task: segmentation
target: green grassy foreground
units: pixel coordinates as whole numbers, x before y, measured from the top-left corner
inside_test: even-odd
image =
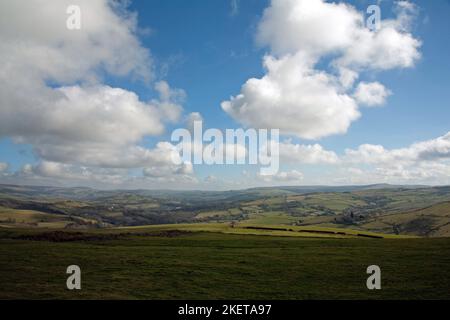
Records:
[[[0,299],[254,299],[450,299],[450,239],[383,239],[291,237],[203,232],[168,234],[131,234],[116,238],[89,239],[66,242],[36,241],[13,239],[24,232],[0,229]],[[66,267],[74,263],[82,268],[82,291],[70,291],[66,289]],[[366,287],[366,267],[373,264],[380,265],[382,272],[382,291],[369,291]]]

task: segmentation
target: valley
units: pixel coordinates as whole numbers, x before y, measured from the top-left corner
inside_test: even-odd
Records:
[[[7,228],[37,228],[82,230],[159,225],[200,224],[198,225],[219,224],[238,226],[289,226],[346,229],[395,235],[430,237],[450,237],[450,187],[394,186],[387,185],[343,187],[284,187],[262,188],[233,191],[157,191],[145,190],[123,191],[103,191],[85,188],[27,187],[1,185],[0,190],[0,226]]]

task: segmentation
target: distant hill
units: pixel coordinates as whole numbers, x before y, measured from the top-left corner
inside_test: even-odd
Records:
[[[43,196],[60,197],[80,199],[88,199],[111,196],[125,193],[146,196],[161,197],[174,196],[183,198],[207,196],[213,198],[227,198],[246,195],[260,195],[264,196],[271,195],[279,195],[295,193],[299,194],[321,192],[350,192],[360,190],[399,189],[407,189],[434,188],[429,186],[415,185],[399,185],[381,184],[354,186],[288,186],[252,188],[240,190],[218,191],[211,191],[189,190],[182,191],[176,190],[113,190],[101,190],[85,187],[64,187],[12,185],[0,184],[0,194],[5,194],[23,196]]]
[[[362,186],[295,186],[256,188],[244,190],[215,191],[127,190],[98,190],[90,188],[74,188],[33,186],[0,185],[0,227],[43,227],[58,226],[64,228],[96,228],[191,223],[249,223],[254,226],[271,225],[312,226],[330,228],[355,229],[390,234],[431,236],[449,236],[449,219],[450,187],[406,186],[377,184]]]

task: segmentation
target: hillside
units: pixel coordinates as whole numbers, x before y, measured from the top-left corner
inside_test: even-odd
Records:
[[[86,229],[91,229],[149,225],[234,223],[255,226],[299,226],[357,230],[387,234],[407,235],[433,237],[449,236],[449,219],[450,187],[396,186],[382,185],[334,187],[321,186],[313,187],[278,187],[228,191],[175,191],[153,190],[112,190],[108,191],[83,188],[67,188],[0,185],[0,227]]]
[[[376,218],[362,225],[363,228],[369,230],[375,230],[379,232],[388,232],[393,229],[397,229],[399,234],[405,234],[438,237],[450,237],[450,202],[445,202],[424,208],[402,213],[391,214]]]

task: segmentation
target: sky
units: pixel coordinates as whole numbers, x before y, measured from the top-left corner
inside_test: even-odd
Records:
[[[283,185],[355,185],[380,183],[442,185],[450,185],[450,44],[448,40],[450,4],[447,0],[423,1],[360,0],[346,1],[304,0],[162,0],[140,1],[76,0],[47,1],[1,0],[0,5],[0,57],[2,64],[0,75],[0,183],[69,186],[87,186],[109,189],[193,189],[216,190]],[[178,155],[170,136],[175,129],[191,127],[192,121],[202,119],[204,128],[231,129],[280,129],[280,170],[274,175],[261,175],[259,165],[210,165],[173,162]],[[66,10],[73,4],[80,9],[80,29],[68,30],[67,20],[74,17]],[[381,20],[374,30],[369,27],[367,7],[378,4]]]

